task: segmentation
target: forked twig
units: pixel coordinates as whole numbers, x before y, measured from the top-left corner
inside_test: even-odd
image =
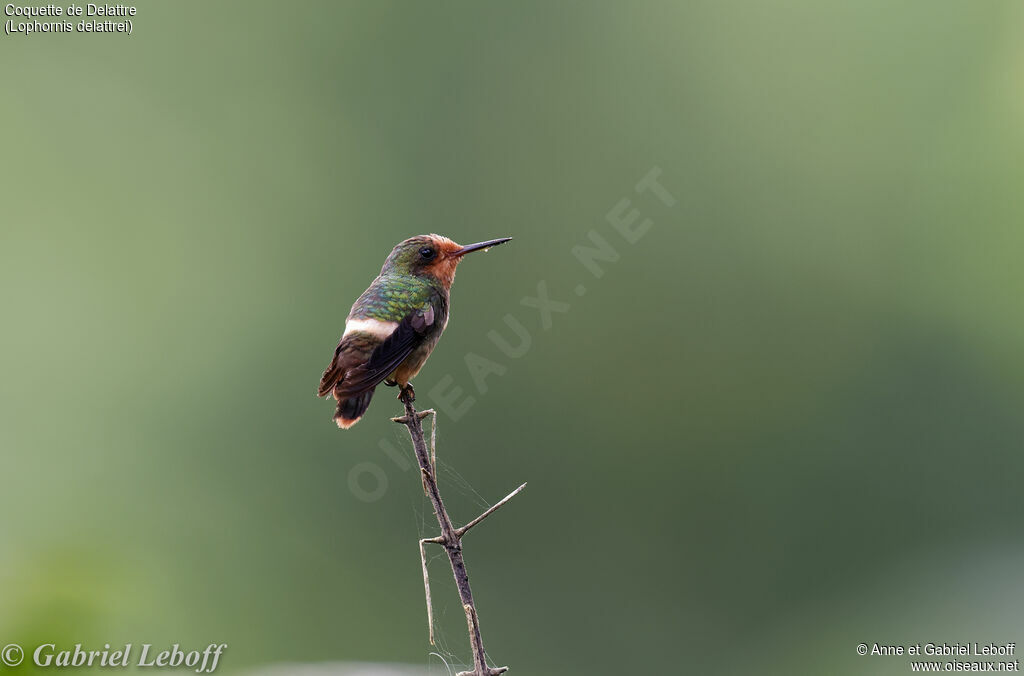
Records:
[[[431,451],[428,455],[422,427],[422,419],[434,414],[433,410],[417,412],[414,407],[412,390],[403,388],[400,398],[405,407],[406,415],[394,418],[393,421],[403,424],[408,428],[420,468],[425,492],[431,501],[441,530],[441,535],[433,538],[420,539],[419,543],[427,609],[430,640],[434,644],[433,614],[425,547],[426,544],[438,544],[444,547],[448,556],[466,617],[472,650],[474,667],[473,671],[460,672],[457,676],[496,676],[507,671],[507,667],[487,667],[478,618],[463,557],[461,539],[468,531],[500,508],[526,487],[525,483],[476,518],[460,528],[454,527],[441,499],[436,479],[436,415],[431,426]]]

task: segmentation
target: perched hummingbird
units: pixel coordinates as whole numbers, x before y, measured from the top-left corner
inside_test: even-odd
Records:
[[[400,394],[410,387],[409,382],[421,369],[443,332],[449,318],[449,292],[457,266],[465,254],[507,242],[512,238],[503,238],[462,246],[445,237],[433,234],[409,238],[395,246],[383,266],[380,274],[354,303],[346,320],[344,333],[320,382],[318,396],[333,395],[338,402],[334,418],[340,428],[347,429],[356,423],[367,410],[376,386],[383,381],[388,386],[401,386]]]

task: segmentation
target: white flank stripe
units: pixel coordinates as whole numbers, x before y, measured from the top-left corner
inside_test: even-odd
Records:
[[[389,336],[397,326],[397,322],[389,321],[385,321],[369,318],[362,319],[352,319],[347,321],[345,327],[344,336],[356,331],[369,333],[382,338]]]

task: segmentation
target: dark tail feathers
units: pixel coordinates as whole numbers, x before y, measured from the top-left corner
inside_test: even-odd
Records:
[[[371,389],[361,394],[345,399],[343,399],[338,402],[334,418],[339,428],[346,429],[352,426],[360,419],[367,409],[375,391]]]

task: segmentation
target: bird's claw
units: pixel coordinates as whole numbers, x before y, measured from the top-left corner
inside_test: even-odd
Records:
[[[411,383],[407,383],[399,389],[398,399],[404,402],[407,398],[409,402],[415,401],[415,392],[413,387]]]

